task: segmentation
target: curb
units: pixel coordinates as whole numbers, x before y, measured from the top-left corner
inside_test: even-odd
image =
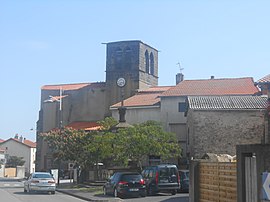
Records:
[[[63,193],[74,197],[79,198],[86,201],[97,202],[110,202],[107,200],[96,200],[81,196],[80,196],[76,194],[74,194],[64,190],[60,190],[56,189],[57,192]]]

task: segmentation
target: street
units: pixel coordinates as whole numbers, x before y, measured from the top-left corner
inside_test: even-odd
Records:
[[[23,188],[23,182],[19,182],[17,179],[0,178],[0,189],[1,201],[6,202],[79,202],[86,201],[64,193],[58,192],[54,195],[50,195],[46,193],[24,193]],[[92,195],[88,192],[88,197],[98,201],[98,200],[102,201],[115,202],[189,202],[189,195],[184,193],[174,195],[162,193],[151,196],[136,198],[124,198],[126,199],[115,198],[112,196],[103,196],[103,194],[96,194]]]
[[[1,201],[6,202],[80,202],[85,201],[68,195],[57,192],[56,193],[55,195],[51,195],[42,193],[33,193],[29,194],[23,192],[23,183],[21,182],[16,181],[18,180],[5,179],[1,178],[3,179],[0,179],[0,189]]]

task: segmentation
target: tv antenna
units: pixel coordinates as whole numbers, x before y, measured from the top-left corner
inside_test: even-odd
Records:
[[[183,67],[182,69],[180,62],[179,62],[175,65],[178,65],[180,72],[181,74],[184,69]]]

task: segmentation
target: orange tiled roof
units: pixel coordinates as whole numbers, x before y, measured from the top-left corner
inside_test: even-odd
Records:
[[[23,144],[27,145],[32,148],[35,148],[36,146],[36,142],[33,142],[29,140],[25,139],[23,143]]]
[[[270,81],[270,74],[258,80],[257,83],[269,83]]]
[[[257,87],[255,87],[253,79],[254,78],[248,77],[244,78],[233,78],[217,79],[195,80],[184,80],[174,87],[163,93],[161,96],[178,96],[199,95],[252,95],[258,93],[259,91]]]
[[[141,91],[140,91],[135,95],[125,100],[124,101],[124,106],[128,107],[145,106],[153,106],[160,102],[160,98],[159,97],[162,93],[171,88],[171,86],[165,86],[161,87],[152,87],[148,89]],[[114,105],[110,107],[115,108],[121,106],[121,102],[118,103]]]
[[[105,86],[105,82],[96,82],[94,83],[83,83],[67,84],[51,85],[45,85],[40,88],[43,90],[60,90],[60,88],[63,90],[77,90],[83,88],[87,86],[89,86],[93,88],[98,88],[103,87]]]
[[[17,142],[25,145],[31,148],[36,148],[36,142],[32,142],[31,140],[23,139],[23,141],[22,143],[19,139],[13,138],[11,138],[3,142],[2,143],[13,140]]]
[[[70,127],[74,129],[81,130],[98,130],[102,127],[96,122],[81,122],[77,121],[79,122],[73,122],[67,125],[66,127]]]
[[[0,143],[3,142],[5,141],[2,139],[0,139]]]

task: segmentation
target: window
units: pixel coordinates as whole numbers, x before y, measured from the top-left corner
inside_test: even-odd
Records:
[[[145,52],[145,72],[148,73],[149,73],[149,54],[147,50]]]
[[[116,50],[116,67],[117,69],[121,69],[122,67],[122,56],[123,52],[121,48],[118,47]]]
[[[154,57],[152,52],[151,51],[150,58],[150,74],[154,75]]]
[[[186,110],[186,103],[185,102],[183,103],[178,103],[178,112],[185,112]]]

